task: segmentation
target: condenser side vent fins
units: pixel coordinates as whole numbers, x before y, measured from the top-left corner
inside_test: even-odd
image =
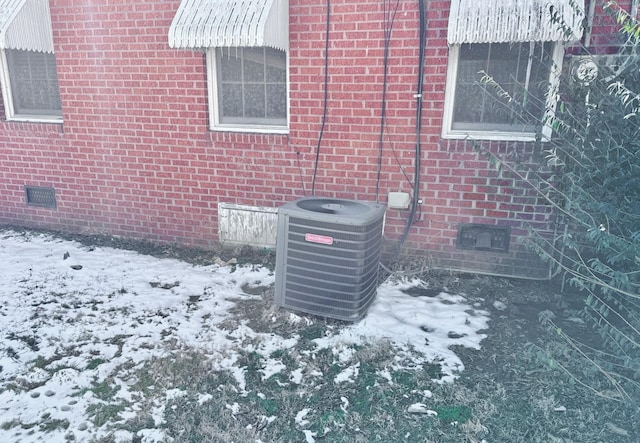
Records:
[[[385,207],[379,204],[349,200],[342,200],[312,197],[301,199],[279,208],[276,259],[275,303],[282,307],[311,314],[355,322],[363,317],[376,296],[379,261],[382,243],[382,235]]]

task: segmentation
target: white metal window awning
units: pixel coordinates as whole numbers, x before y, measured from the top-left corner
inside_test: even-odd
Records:
[[[169,46],[173,48],[249,47],[270,47],[281,50],[288,51],[289,45],[289,13],[288,0],[182,0],[170,27],[169,32]]]
[[[583,31],[584,7],[584,0],[452,0],[451,5],[447,37],[449,45],[468,43],[493,43],[539,41],[575,41],[581,38]]]
[[[0,0],[0,49],[15,49],[50,53],[54,52],[51,20],[48,0]]]

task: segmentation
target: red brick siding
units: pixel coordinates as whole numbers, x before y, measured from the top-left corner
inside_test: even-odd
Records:
[[[616,53],[625,42],[618,31],[622,27],[616,23],[615,18],[609,13],[605,13],[603,9],[603,5],[608,2],[600,0],[587,0],[587,11],[589,2],[595,2],[595,12],[593,20],[589,47],[591,51],[599,54],[606,53]],[[628,12],[631,12],[632,0],[621,0],[617,2],[619,7]]]
[[[217,240],[217,203],[224,202],[275,207],[310,192],[323,111],[326,8],[315,0],[290,0],[290,135],[268,135],[209,132],[204,52],[168,48],[167,33],[179,0],[118,1],[114,0],[54,0],[50,2],[64,121],[63,125],[0,122],[0,222],[95,233],[99,232],[203,247]],[[359,0],[333,0],[331,12],[327,114],[315,184],[316,195],[385,201],[388,191],[410,191],[414,168],[416,92],[418,69],[418,1],[399,1],[390,43],[386,111],[387,119],[383,149],[381,178],[376,196],[383,71],[384,3]],[[408,241],[413,249],[432,254],[437,264],[500,273],[523,273],[530,265],[516,246],[511,254],[482,255],[455,250],[457,224],[469,222],[510,225],[516,237],[524,233],[528,222],[548,228],[549,211],[521,182],[510,176],[500,177],[489,163],[478,156],[467,143],[440,140],[448,52],[446,38],[449,1],[428,1],[427,41],[422,129],[421,209]],[[25,206],[23,185],[55,186],[58,205],[56,210]],[[386,236],[391,239],[401,236],[409,211],[388,210]],[[491,149],[531,150],[526,144],[494,145]]]

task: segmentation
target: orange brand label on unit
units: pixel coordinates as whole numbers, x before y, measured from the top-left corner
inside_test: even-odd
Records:
[[[314,234],[309,233],[305,233],[305,241],[327,245],[332,245],[334,240],[332,237]]]

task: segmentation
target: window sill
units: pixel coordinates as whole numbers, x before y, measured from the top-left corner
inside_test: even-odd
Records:
[[[226,132],[245,133],[268,134],[272,134],[289,135],[289,128],[287,127],[254,126],[248,125],[244,126],[228,125],[219,125],[214,127],[210,127],[211,132]]]
[[[443,139],[465,139],[476,140],[499,141],[512,141],[533,142],[537,141],[535,133],[523,132],[515,133],[517,132],[489,131],[443,131],[442,136]],[[548,142],[549,138],[543,135],[541,141]]]
[[[31,115],[17,115],[19,116],[14,116],[10,118],[7,118],[6,122],[27,123],[35,123],[58,124],[63,124],[63,119],[60,117],[33,116]]]
[[[46,134],[48,135],[53,134],[64,135],[64,126],[62,120],[28,120],[8,119],[2,121],[2,130],[7,132],[28,133],[33,135],[37,134],[42,135]]]

